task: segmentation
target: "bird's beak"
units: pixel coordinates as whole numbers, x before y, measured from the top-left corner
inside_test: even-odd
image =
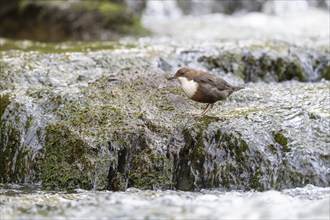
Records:
[[[174,76],[172,77],[168,77],[167,80],[173,80],[177,78]]]

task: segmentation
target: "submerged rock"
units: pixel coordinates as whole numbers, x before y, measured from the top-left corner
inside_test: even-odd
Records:
[[[277,83],[265,83],[260,81],[247,84],[246,89],[233,94],[226,102],[217,104],[207,117],[198,117],[202,106],[187,99],[176,84],[165,80],[179,64],[212,69],[213,73],[228,77],[231,84],[239,84],[243,81],[237,76],[244,76],[244,71],[238,63],[238,69],[219,71],[201,60],[221,52],[197,52],[193,50],[179,50],[144,42],[135,46],[129,43],[114,46],[113,50],[90,52],[72,52],[56,53],[24,52],[17,50],[2,51],[0,93],[0,139],[1,183],[14,182],[18,183],[39,182],[46,188],[70,189],[74,188],[123,190],[127,188],[196,190],[204,188],[215,188],[249,190],[283,189],[311,184],[318,186],[329,186],[329,153],[327,149],[330,140],[328,129],[330,118],[328,108],[330,83],[326,81],[303,83],[296,81]],[[290,65],[290,58],[284,57],[284,66]],[[283,71],[284,79],[292,79],[286,76],[287,72]],[[229,59],[224,65],[233,65]],[[224,71],[233,72],[225,75]]]
[[[330,73],[329,70],[330,59],[329,50],[325,48],[321,51],[319,48],[303,47],[288,44],[281,42],[274,43],[269,43],[266,48],[260,45],[256,45],[253,47],[244,48],[237,50],[223,50],[216,55],[206,56],[199,57],[199,61],[205,63],[209,69],[217,69],[226,72],[230,72],[243,77],[245,82],[251,82],[264,81],[268,82],[273,81],[279,81],[279,82],[293,79],[304,82],[309,81],[318,81],[323,78],[329,80]]]

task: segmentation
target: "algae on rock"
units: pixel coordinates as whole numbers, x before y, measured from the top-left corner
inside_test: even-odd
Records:
[[[255,48],[253,47],[245,48],[241,51],[228,51],[226,50],[220,51],[218,55],[208,56],[201,56],[198,61],[212,69],[218,69],[227,73],[229,72],[242,77],[245,82],[253,82],[264,81],[269,82],[273,81],[280,82],[288,80],[296,80],[304,82],[309,81],[319,81],[321,78],[328,79],[328,70],[330,62],[329,52],[327,49],[319,50],[312,48],[307,48],[302,52],[303,48],[290,45],[282,45],[278,43],[280,45],[266,45],[267,49],[263,48]]]
[[[143,189],[170,189],[193,190],[212,188],[250,190],[282,189],[303,186],[307,183],[326,187],[329,182],[329,154],[328,150],[329,135],[326,131],[330,119],[327,104],[329,100],[329,81],[302,83],[294,80],[278,83],[265,83],[260,81],[267,78],[273,81],[299,78],[299,74],[312,82],[314,72],[299,72],[302,62],[296,68],[295,59],[278,54],[274,56],[262,52],[260,56],[250,55],[246,61],[251,62],[250,71],[261,75],[250,77],[258,82],[249,82],[244,89],[234,94],[225,102],[216,104],[207,117],[198,117],[201,105],[186,98],[175,82],[166,81],[169,70],[190,62],[223,75],[232,77],[230,83],[239,84],[247,70],[241,55],[248,47],[238,51],[228,51],[227,61],[206,53],[192,54],[188,51],[172,55],[173,50],[164,50],[162,46],[156,47],[137,43],[129,47],[120,47],[115,49],[90,52],[43,53],[12,50],[1,52],[5,74],[1,73],[0,112],[1,182],[40,182],[46,188],[70,189],[74,188],[124,190],[128,187],[137,187]],[[317,63],[318,54],[307,63],[319,67],[317,74],[326,67],[327,57],[320,51],[323,62]],[[160,57],[172,67],[165,71],[158,66]],[[285,74],[273,76],[265,75],[261,70]],[[214,69],[223,67],[228,73]],[[298,76],[285,75],[291,71]],[[15,162],[16,168],[12,169]]]

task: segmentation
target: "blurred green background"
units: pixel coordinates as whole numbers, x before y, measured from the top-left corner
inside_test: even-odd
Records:
[[[140,16],[137,11],[128,6],[123,0],[92,0],[88,1],[56,0],[24,0],[18,1],[14,0],[0,0],[1,5],[0,10],[0,36],[13,39],[26,39],[50,42],[73,40],[114,40],[125,35],[144,35],[148,33],[140,24]]]
[[[153,15],[157,16],[161,14],[165,17],[171,18],[174,14],[182,16],[187,15],[197,16],[212,13],[221,13],[229,15],[238,13],[257,12],[276,13],[276,3],[282,1],[250,0],[209,0],[205,1],[201,0],[134,0],[0,0],[0,37],[12,39],[25,39],[49,42],[55,42],[73,40],[101,41],[116,40],[124,36],[143,36],[151,34],[148,30],[141,25],[141,19],[144,14]],[[294,7],[305,7],[306,5],[325,9],[329,11],[329,0],[300,0],[298,1],[287,1],[287,6],[291,2],[295,2]]]

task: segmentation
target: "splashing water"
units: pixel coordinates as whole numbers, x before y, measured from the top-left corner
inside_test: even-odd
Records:
[[[165,191],[142,191],[137,189],[131,188],[124,192],[112,192],[108,191],[96,192],[77,190],[73,193],[57,192],[48,192],[37,190],[27,190],[17,186],[13,188],[0,188],[0,215],[1,219],[29,219],[33,218],[50,219],[66,219],[79,218],[98,219],[102,218],[113,219],[299,219],[327,219],[329,216],[329,204],[330,188],[321,188],[310,185],[306,187],[280,191],[255,192],[246,192],[236,191],[226,192],[218,190],[203,190],[199,192]]]

